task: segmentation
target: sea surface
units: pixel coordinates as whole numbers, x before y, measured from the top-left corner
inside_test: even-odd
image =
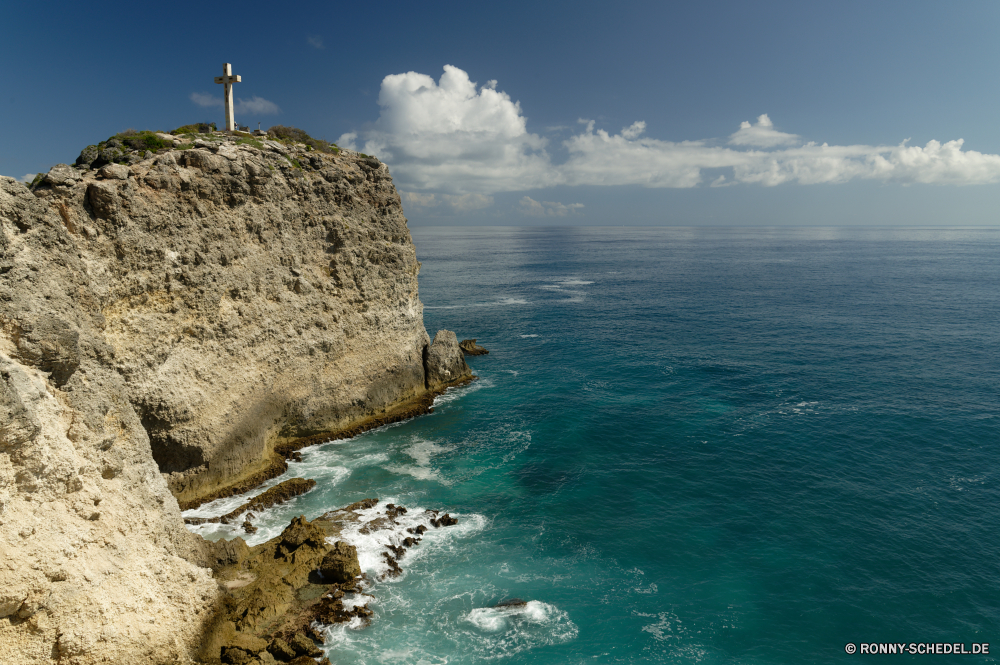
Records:
[[[433,530],[400,561],[404,576],[372,585],[373,624],[333,628],[328,632],[327,653],[339,664],[414,663],[685,663],[996,662],[1000,637],[1000,230],[554,228],[414,228],[426,328],[477,338],[491,354],[468,359],[479,380],[438,398],[434,413],[356,437],[306,449],[287,475],[316,478],[320,485],[306,495],[261,514],[251,544],[273,537],[296,515],[311,517],[369,496],[407,506],[416,524],[421,509],[449,511],[460,524]],[[847,643],[991,643],[991,656],[848,656]],[[371,576],[379,575],[387,533],[349,534]],[[220,514],[240,498],[211,503],[187,514]],[[212,524],[195,530],[211,536],[239,534]],[[514,597],[527,605],[496,608]]]

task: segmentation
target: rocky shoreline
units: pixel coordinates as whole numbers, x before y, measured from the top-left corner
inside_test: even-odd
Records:
[[[289,534],[282,541],[247,549],[240,541],[210,544],[186,530],[180,509],[246,492],[285,472],[300,448],[429,412],[436,393],[473,379],[454,332],[439,331],[432,342],[424,328],[416,278],[420,269],[392,177],[378,160],[310,139],[305,133],[264,138],[218,132],[121,134],[84,151],[76,165],[58,164],[30,186],[0,176],[0,662],[87,665],[100,662],[182,662],[198,655],[269,662],[258,641],[219,643],[219,653],[204,655],[207,636],[249,585],[239,579],[268,556],[290,569],[259,568],[259,593],[292,593],[303,573],[296,561],[318,559],[317,569],[331,546]],[[353,593],[343,583],[310,599],[324,616],[348,616],[350,608],[336,595]],[[282,658],[295,651],[294,636],[267,624]],[[259,498],[259,505],[308,488],[307,480]],[[304,600],[288,601],[289,611],[305,611]]]
[[[316,644],[323,644],[326,627],[355,621],[364,626],[374,614],[368,607],[370,581],[361,569],[356,548],[339,538],[346,524],[360,524],[360,532],[368,534],[399,528],[398,518],[408,512],[405,507],[389,503],[366,522],[363,513],[379,506],[373,497],[327,513],[310,522],[302,516],[293,519],[280,535],[255,547],[247,547],[242,538],[205,544],[205,557],[223,591],[212,618],[208,621],[197,657],[199,662],[241,665],[266,665],[276,662],[296,662],[296,658],[315,658],[323,655]],[[428,526],[420,524],[406,530],[410,535],[394,545],[390,537],[384,545],[387,570],[383,577],[394,577],[403,573],[399,563],[408,549],[418,546]],[[458,520],[447,514],[439,517],[437,511],[427,511],[425,516],[434,529],[458,524]]]

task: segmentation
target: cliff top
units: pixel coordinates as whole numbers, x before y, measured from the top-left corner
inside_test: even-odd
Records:
[[[96,144],[89,145],[82,150],[72,167],[80,171],[95,170],[111,164],[133,165],[163,153],[175,150],[187,150],[198,147],[208,148],[216,152],[222,144],[248,145],[263,151],[269,150],[283,154],[301,152],[320,152],[328,154],[339,154],[343,151],[335,144],[311,137],[306,131],[297,128],[276,125],[264,132],[216,131],[214,123],[195,123],[182,126],[169,132],[128,129]],[[47,174],[39,172],[28,186],[32,190],[45,180]],[[344,150],[345,154],[368,158],[365,154]],[[298,169],[302,166],[293,157],[289,162]]]

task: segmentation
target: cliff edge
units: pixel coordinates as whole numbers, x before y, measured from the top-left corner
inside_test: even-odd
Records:
[[[471,379],[454,334],[442,330],[431,343],[425,330],[417,290],[418,263],[397,193],[385,165],[358,153],[325,153],[303,144],[250,140],[218,133],[122,164],[93,169],[57,165],[31,190],[10,178],[0,178],[0,550],[0,662],[166,662],[193,654],[204,620],[216,599],[217,584],[201,564],[199,539],[184,529],[178,508],[248,488],[285,470],[283,456],[298,443],[324,433],[354,430],[425,410],[433,392]]]

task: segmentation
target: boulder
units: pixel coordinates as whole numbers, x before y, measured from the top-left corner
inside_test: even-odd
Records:
[[[316,548],[324,546],[326,535],[321,528],[307,521],[303,515],[293,519],[288,527],[282,532],[279,549],[283,549],[287,552],[291,552],[305,544]]]
[[[57,386],[63,387],[80,365],[79,332],[69,323],[51,315],[41,315],[33,322],[24,322],[21,326],[21,333],[17,337],[17,349],[20,357],[43,371],[50,373],[50,380]]]
[[[295,652],[297,656],[307,656],[311,658],[322,656],[322,651],[317,647],[313,641],[301,633],[297,633],[289,640],[288,644]]]
[[[54,186],[72,186],[82,178],[81,172],[66,164],[57,164],[51,168],[49,172],[43,178],[44,183]]]
[[[471,355],[476,356],[489,354],[489,351],[476,343],[476,338],[471,339],[464,339],[459,345],[462,351],[466,355]]]
[[[426,377],[427,387],[432,390],[440,388],[464,378],[471,376],[471,371],[465,361],[456,336],[454,332],[440,329],[427,349],[426,356]]]
[[[94,145],[90,145],[82,150],[75,163],[78,166],[88,168],[98,157],[98,148]]]
[[[319,570],[324,580],[331,580],[338,583],[350,581],[362,573],[356,547],[343,541],[337,541],[323,559]]]
[[[106,179],[119,180],[126,180],[130,174],[130,170],[128,167],[121,164],[108,164],[100,169],[98,173],[99,176]]]
[[[117,221],[120,213],[120,206],[117,187],[113,182],[105,182],[93,181],[88,184],[87,193],[88,200],[97,218],[113,221]]]
[[[297,655],[294,649],[286,642],[280,638],[275,637],[267,647],[268,652],[278,661],[285,662],[293,660]]]

